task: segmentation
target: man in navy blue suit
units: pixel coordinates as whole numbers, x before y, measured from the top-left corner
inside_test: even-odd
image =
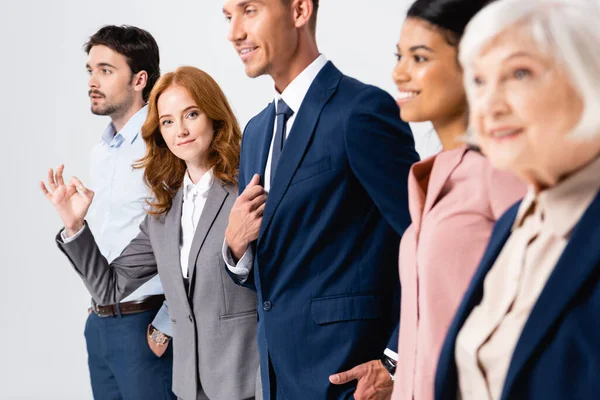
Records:
[[[243,136],[239,178],[240,195],[232,210],[222,253],[230,274],[237,283],[256,289],[258,296],[258,342],[265,399],[302,399],[389,398],[392,388],[390,376],[381,360],[385,353],[396,358],[400,289],[398,279],[397,257],[400,237],[410,222],[407,199],[407,178],[410,167],[418,159],[410,127],[399,119],[399,108],[389,94],[344,75],[319,52],[316,41],[317,0],[226,0],[223,11],[230,24],[229,36],[250,77],[270,75],[275,83],[274,101],[248,123]]]

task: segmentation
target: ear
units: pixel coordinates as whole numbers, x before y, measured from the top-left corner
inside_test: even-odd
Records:
[[[295,25],[296,29],[297,28],[308,26],[312,16],[313,12],[313,4],[312,0],[294,0],[293,5],[293,13]]]
[[[141,93],[144,89],[146,86],[148,82],[148,73],[144,70],[143,70],[139,72],[135,74],[134,74],[132,83],[134,90]]]

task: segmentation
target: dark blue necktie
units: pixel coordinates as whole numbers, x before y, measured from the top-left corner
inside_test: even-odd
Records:
[[[276,170],[286,138],[286,126],[287,120],[293,115],[293,110],[281,99],[279,98],[276,109],[276,128],[271,161],[271,167],[270,184],[272,184]]]

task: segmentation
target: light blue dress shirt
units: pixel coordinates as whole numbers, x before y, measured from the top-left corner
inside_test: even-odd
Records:
[[[145,145],[141,133],[141,129],[149,109],[145,106],[133,115],[120,131],[116,132],[112,122],[107,126],[100,142],[93,147],[90,158],[90,182],[88,187],[94,191],[95,195],[86,218],[90,229],[102,254],[111,262],[116,258],[139,232],[139,225],[145,217],[147,208],[146,200],[150,198],[151,192],[144,182],[142,169],[133,169],[132,165],[145,155]],[[138,300],[146,296],[155,295],[164,293],[159,276],[156,275],[122,301],[125,302]],[[163,306],[153,323],[155,327],[166,334],[172,335],[167,307]]]

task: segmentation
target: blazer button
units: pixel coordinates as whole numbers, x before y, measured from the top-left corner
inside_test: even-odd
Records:
[[[265,301],[263,304],[263,310],[266,311],[270,311],[272,308],[272,303],[269,301]]]

